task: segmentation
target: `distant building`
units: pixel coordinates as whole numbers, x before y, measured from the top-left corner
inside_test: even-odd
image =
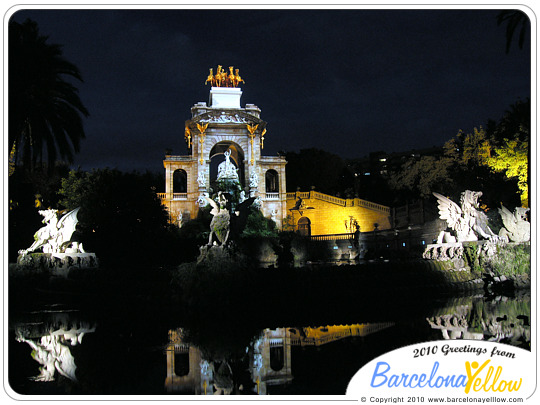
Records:
[[[366,157],[353,160],[349,166],[356,177],[363,176],[386,176],[391,172],[400,169],[401,165],[410,159],[414,159],[418,160],[424,156],[429,156],[440,157],[443,153],[442,147],[432,147],[417,150],[415,149],[403,152],[388,153],[383,151],[372,152]]]

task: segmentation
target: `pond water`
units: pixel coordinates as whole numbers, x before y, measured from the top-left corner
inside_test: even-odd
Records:
[[[370,310],[341,311],[340,306],[321,317],[313,316],[303,317],[297,308],[290,308],[290,313],[275,313],[270,324],[262,325],[254,315],[242,316],[238,308],[228,316],[216,316],[211,312],[190,314],[172,311],[146,297],[117,294],[83,300],[79,295],[38,293],[25,305],[11,306],[9,319],[9,385],[16,393],[40,395],[55,394],[144,394],[157,395],[178,394],[199,395],[206,394],[343,395],[351,378],[366,363],[384,353],[410,344],[443,339],[477,339],[494,341],[530,350],[530,292],[513,293],[509,296],[480,294],[423,299],[416,297],[405,302],[393,301],[391,297],[370,298]]]

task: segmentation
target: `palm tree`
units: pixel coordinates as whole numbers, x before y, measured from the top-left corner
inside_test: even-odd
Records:
[[[77,67],[63,58],[60,45],[47,43],[48,37],[39,34],[37,23],[28,19],[21,24],[13,21],[9,25],[9,63],[8,67],[9,97],[9,127],[10,161],[14,168],[22,159],[22,164],[31,171],[46,161],[50,170],[57,160],[63,159],[72,164],[75,151],[79,152],[80,142],[85,136],[82,118],[89,115],[78,95],[78,89],[65,78],[73,78],[83,82]],[[47,160],[43,159],[45,151]]]
[[[519,28],[519,33],[518,44],[520,49],[524,48],[523,47],[527,32],[527,29],[529,25],[529,20],[526,14],[519,10],[505,10],[500,12],[497,16],[497,20],[498,26],[506,22],[506,53],[508,53],[510,49],[513,37],[515,31]]]

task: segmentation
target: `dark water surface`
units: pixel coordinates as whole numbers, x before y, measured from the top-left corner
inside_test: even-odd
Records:
[[[141,280],[150,293],[143,294],[141,288],[126,287],[120,279],[99,293],[86,291],[84,287],[69,289],[12,289],[9,313],[9,385],[18,394],[106,394],[148,394],[155,395],[178,394],[328,394],[335,395],[344,394],[350,379],[365,364],[381,354],[410,344],[443,339],[484,339],[530,349],[530,292],[517,292],[505,296],[478,292],[460,296],[424,294],[371,294],[365,299],[349,294],[340,301],[340,294],[305,293],[300,300],[291,300],[277,293],[256,298],[258,294],[250,294],[245,301],[226,302],[221,298],[205,297],[205,302],[178,302],[167,296],[166,282]]]

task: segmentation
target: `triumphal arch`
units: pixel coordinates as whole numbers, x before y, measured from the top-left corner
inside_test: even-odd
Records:
[[[177,156],[167,154],[163,162],[166,174],[165,193],[160,193],[160,198],[169,211],[171,221],[179,226],[188,220],[196,217],[199,209],[206,204],[204,196],[211,196],[218,173],[218,166],[224,162],[231,162],[236,169],[244,198],[255,197],[264,215],[273,219],[280,229],[287,214],[286,205],[286,193],[285,158],[281,156],[262,156],[268,124],[260,118],[261,110],[254,104],[241,105],[242,90],[239,86],[243,83],[238,70],[230,66],[228,74],[220,65],[215,73],[212,68],[205,84],[211,85],[208,103],[200,101],[191,108],[191,118],[185,122],[184,135],[190,154]]]

